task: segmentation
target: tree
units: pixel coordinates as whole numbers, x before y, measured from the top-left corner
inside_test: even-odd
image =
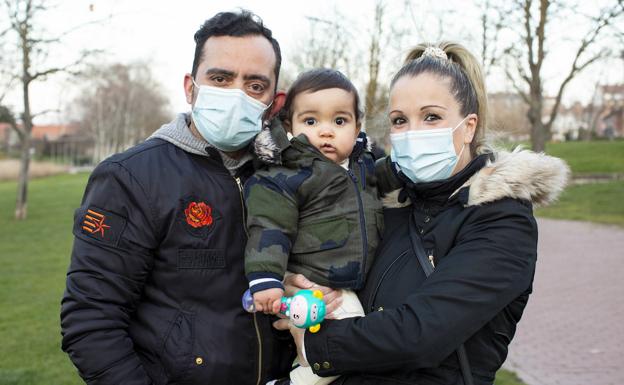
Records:
[[[545,62],[548,58],[548,51],[545,44],[549,33],[548,27],[556,14],[560,14],[562,9],[554,9],[556,5],[564,6],[551,0],[516,0],[514,9],[522,26],[520,34],[521,45],[509,47],[505,51],[509,59],[505,72],[513,86],[528,106],[527,116],[531,127],[531,140],[533,151],[544,151],[546,141],[550,136],[552,125],[558,113],[562,97],[567,85],[582,71],[597,61],[606,57],[609,53],[608,48],[596,49],[607,28],[615,24],[620,19],[624,12],[624,0],[616,0],[614,4],[601,10],[597,17],[590,18],[591,26],[575,48],[572,62],[568,69],[564,71],[565,76],[559,85],[551,108],[547,109],[544,102],[543,87],[545,79],[542,71]],[[518,77],[522,82],[517,81]]]
[[[309,30],[306,38],[302,39],[291,58],[297,69],[300,72],[316,68],[332,68],[341,70],[348,76],[353,76],[353,65],[351,59],[352,48],[351,43],[353,37],[345,26],[351,23],[344,23],[346,17],[336,8],[331,19],[308,16]]]
[[[54,74],[62,72],[73,72],[76,68],[91,52],[85,50],[75,62],[60,66],[49,66],[49,56],[52,45],[60,43],[65,34],[48,39],[39,21],[49,7],[44,0],[4,0],[2,12],[7,15],[8,26],[0,33],[0,37],[13,37],[14,47],[13,53],[6,47],[1,47],[5,50],[1,64],[4,64],[2,72],[3,78],[8,77],[7,84],[17,82],[21,84],[23,112],[20,117],[21,124],[11,124],[19,138],[21,155],[15,213],[15,218],[19,220],[25,219],[27,215],[27,201],[28,177],[31,155],[31,136],[33,125],[33,120],[36,116],[46,112],[32,113],[31,108],[31,100],[30,87],[34,81],[42,81]],[[9,60],[9,56],[15,59]]]
[[[384,147],[387,134],[386,124],[384,124],[387,120],[383,113],[387,103],[387,98],[388,88],[380,84],[379,74],[380,70],[382,46],[384,37],[384,18],[385,8],[383,0],[378,0],[375,6],[373,22],[373,28],[371,32],[371,38],[369,46],[368,59],[368,79],[366,84],[365,103],[364,108],[365,112],[366,132],[374,141]]]
[[[93,161],[98,162],[114,153],[122,151],[143,140],[164,123],[170,120],[170,114],[168,108],[168,100],[161,90],[161,86],[154,80],[148,66],[142,62],[129,65],[121,64],[115,64],[91,68],[83,77],[85,87],[76,101],[81,129],[93,137],[95,144],[93,156]]]

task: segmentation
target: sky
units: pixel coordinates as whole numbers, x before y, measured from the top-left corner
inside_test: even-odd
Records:
[[[50,37],[81,26],[63,38],[63,44],[54,46],[49,59],[51,64],[71,63],[83,48],[104,50],[97,58],[97,63],[127,63],[143,61],[149,64],[155,78],[169,97],[171,112],[188,111],[182,87],[183,75],[190,70],[194,52],[193,35],[203,21],[220,11],[242,8],[248,9],[259,15],[273,32],[282,47],[284,67],[287,71],[295,71],[290,59],[308,32],[307,16],[331,19],[352,31],[360,46],[365,48],[370,39],[367,30],[371,24],[375,0],[310,1],[300,0],[281,1],[273,0],[238,0],[229,2],[209,0],[179,0],[175,2],[154,0],[59,0],[56,8],[47,12],[41,21]],[[411,44],[423,39],[432,40],[438,38],[442,29],[444,38],[458,41],[477,51],[476,43],[479,12],[475,5],[465,1],[445,1],[415,0],[412,15],[401,14],[404,0],[387,0],[389,26],[406,25],[406,18],[412,19],[415,34],[408,38],[405,47],[399,47],[386,58],[381,70],[381,79],[388,81]],[[78,79],[58,76],[32,86],[32,101],[33,111],[55,108],[62,109],[76,97],[80,86]],[[561,44],[548,52],[553,56],[544,72],[549,80],[544,88],[552,93],[570,62],[566,57],[575,43],[575,30],[571,24],[553,25],[553,39],[561,39]],[[571,84],[564,101],[588,100],[597,78],[610,82],[624,82],[624,62],[612,61],[610,65],[592,69]],[[488,89],[497,91],[510,87],[501,75],[493,74],[488,80]],[[20,112],[21,95],[16,88],[4,101]],[[64,114],[48,114],[38,119],[37,123],[57,122],[68,117]]]

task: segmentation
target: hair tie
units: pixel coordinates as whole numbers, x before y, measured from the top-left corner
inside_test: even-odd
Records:
[[[444,50],[438,47],[434,46],[427,46],[422,55],[423,57],[427,56],[444,60],[448,60],[448,57]]]

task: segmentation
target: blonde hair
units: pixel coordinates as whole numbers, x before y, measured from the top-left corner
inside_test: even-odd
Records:
[[[407,56],[403,66],[392,79],[391,87],[395,84],[398,79],[404,76],[415,76],[422,73],[432,73],[451,80],[451,91],[460,105],[462,114],[467,115],[473,113],[477,114],[478,120],[473,140],[470,145],[471,154],[474,156],[492,151],[486,140],[487,116],[488,112],[487,97],[483,73],[479,61],[464,47],[458,43],[448,42],[441,42],[437,44],[425,43],[419,44],[412,49]]]

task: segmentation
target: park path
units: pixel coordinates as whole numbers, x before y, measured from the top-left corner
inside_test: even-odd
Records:
[[[538,261],[533,292],[510,348],[510,353],[504,366],[515,372],[529,385],[624,385],[624,229],[584,222],[539,219]]]

